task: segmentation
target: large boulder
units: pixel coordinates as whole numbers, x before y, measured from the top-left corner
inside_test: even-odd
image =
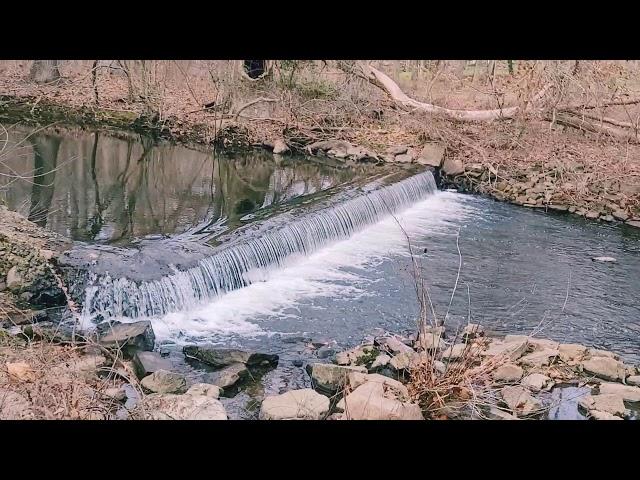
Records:
[[[344,412],[343,418],[357,420],[423,420],[424,418],[418,405],[407,402],[402,402],[385,394],[385,388],[383,383],[377,382],[366,382],[358,387],[339,402],[337,408]]]
[[[443,163],[442,170],[446,176],[455,176],[460,175],[464,172],[464,168],[463,164],[459,160],[451,158],[446,158]]]
[[[620,381],[624,379],[626,375],[624,364],[610,357],[602,356],[594,357],[586,360],[581,363],[582,368],[585,372],[593,375],[599,378],[610,381]]]
[[[146,418],[154,420],[228,420],[226,411],[221,402],[217,399],[207,395],[189,394],[180,395],[172,394],[156,394],[147,395],[141,402],[142,409],[146,414]]]
[[[616,394],[622,397],[624,401],[631,402],[640,402],[640,388],[634,386],[618,384],[619,383],[602,383],[599,387],[599,392],[602,394]]]
[[[349,373],[354,372],[368,373],[366,367],[355,367],[334,365],[332,364],[314,363],[306,367],[310,370],[310,374],[314,388],[324,394],[333,395],[341,390],[347,385]]]
[[[293,390],[280,395],[268,396],[263,400],[259,416],[260,420],[319,420],[324,418],[329,411],[330,405],[329,399],[325,396],[315,392],[313,389],[305,388],[307,389]]]
[[[159,370],[141,380],[141,384],[145,389],[155,393],[175,393],[177,394],[186,392],[186,380],[184,376],[176,373],[163,370]]]
[[[242,380],[249,376],[249,371],[244,363],[235,363],[224,368],[217,372],[213,381],[214,384],[224,389],[232,387]]]
[[[183,352],[186,357],[195,359],[218,368],[238,363],[241,363],[251,367],[256,366],[272,366],[277,364],[279,358],[278,355],[254,352],[249,352],[235,349],[188,345],[183,348]]]
[[[505,364],[497,368],[493,373],[493,379],[497,382],[514,383],[518,381],[522,378],[524,372],[522,368],[514,364]]]
[[[171,363],[159,354],[154,352],[143,351],[135,353],[132,360],[136,375],[141,379],[159,370],[171,370]]]
[[[508,386],[502,388],[501,395],[505,404],[510,408],[512,412],[518,416],[524,416],[539,413],[542,407],[542,403],[532,396],[521,386]]]
[[[114,323],[105,329],[104,333],[99,339],[100,343],[107,348],[124,348],[132,350],[152,351],[155,343],[155,335],[150,321],[139,321],[130,323]]]
[[[430,166],[435,168],[439,168],[442,164],[444,157],[445,150],[444,146],[435,142],[431,142],[424,145],[421,152],[417,158],[416,162],[421,165]]]

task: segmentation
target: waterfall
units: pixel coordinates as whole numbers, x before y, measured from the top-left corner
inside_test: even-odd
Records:
[[[242,243],[232,245],[200,261],[195,267],[182,271],[177,271],[158,280],[137,283],[124,278],[113,279],[106,275],[96,279],[93,285],[85,289],[84,318],[130,317],[160,316],[172,312],[186,310],[236,289],[242,288],[264,277],[268,269],[283,266],[293,255],[308,255],[333,242],[346,239],[366,227],[402,210],[434,193],[437,187],[431,172],[423,172],[391,185],[381,187],[332,206],[306,214],[285,225]]]

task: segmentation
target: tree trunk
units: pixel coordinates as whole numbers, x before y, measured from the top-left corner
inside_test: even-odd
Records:
[[[58,68],[58,60],[34,60],[33,64],[30,71],[30,79],[38,83],[49,83],[57,80],[61,77]]]
[[[31,221],[42,227],[46,226],[48,215],[54,192],[55,173],[57,166],[57,157],[61,138],[44,135],[30,140],[34,153],[34,174],[31,195],[30,208],[28,218]]]

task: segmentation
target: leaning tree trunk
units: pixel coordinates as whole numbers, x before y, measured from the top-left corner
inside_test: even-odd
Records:
[[[58,68],[58,60],[36,60],[35,59],[30,71],[30,79],[38,83],[47,83],[55,81],[61,77]]]

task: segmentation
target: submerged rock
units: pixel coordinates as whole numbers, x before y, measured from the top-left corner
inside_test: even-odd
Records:
[[[254,352],[249,352],[235,349],[188,345],[183,348],[183,352],[185,356],[196,359],[202,362],[218,368],[238,363],[246,364],[248,366],[269,366],[276,365],[279,359],[278,355]]]
[[[144,388],[155,393],[182,393],[186,392],[186,380],[184,376],[176,373],[163,370],[159,370],[141,380],[141,384]]]
[[[307,389],[293,390],[280,395],[268,396],[263,400],[260,411],[259,418],[262,420],[319,420],[324,418],[329,411],[330,405],[329,398],[316,392],[312,389],[306,388]]]

